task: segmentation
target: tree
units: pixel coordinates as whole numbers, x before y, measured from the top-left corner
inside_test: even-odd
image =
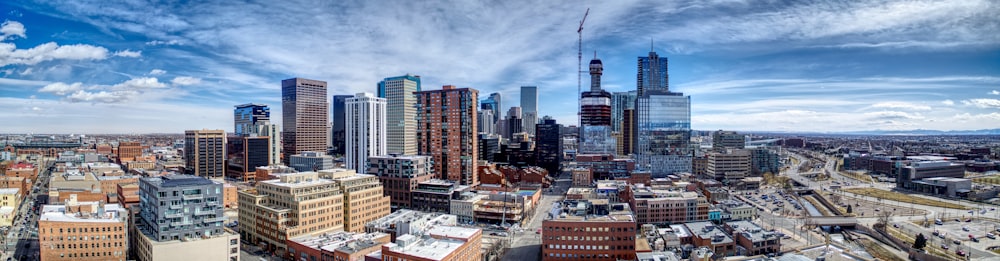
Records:
[[[846,213],[852,213],[852,205],[848,205],[846,211]]]
[[[927,242],[927,240],[923,234],[921,233],[916,237],[912,247],[917,249],[921,249],[925,247]]]

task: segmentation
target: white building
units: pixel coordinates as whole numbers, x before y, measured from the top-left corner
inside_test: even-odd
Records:
[[[369,156],[387,155],[386,99],[377,97],[370,93],[358,93],[352,98],[348,98],[345,102],[345,118],[346,146],[345,155],[346,167],[355,170],[360,173],[367,171],[367,160]]]

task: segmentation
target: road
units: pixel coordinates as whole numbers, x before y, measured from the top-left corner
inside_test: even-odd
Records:
[[[9,258],[14,258],[20,260],[38,260],[39,248],[37,234],[38,212],[35,208],[41,208],[42,203],[47,199],[48,186],[51,173],[50,162],[44,160],[39,164],[36,165],[41,169],[37,178],[31,187],[31,191],[28,194],[22,201],[17,211],[13,226],[7,231],[3,241],[4,250],[2,255],[0,255],[0,260],[6,260]]]
[[[563,172],[557,179],[555,183],[552,187],[553,191],[549,193],[548,189],[543,189],[543,193],[542,198],[537,206],[537,210],[526,227],[525,225],[523,232],[514,232],[511,247],[501,260],[506,261],[516,261],[537,260],[541,260],[541,235],[535,232],[542,227],[542,223],[554,202],[564,199],[566,190],[571,186],[572,182],[571,177],[567,172]]]

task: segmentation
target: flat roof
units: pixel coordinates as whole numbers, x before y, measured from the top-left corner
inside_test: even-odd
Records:
[[[396,243],[389,243],[384,245],[394,252],[432,260],[441,260],[449,254],[455,251],[465,243],[461,241],[452,239],[437,239],[431,238],[421,239],[418,243],[413,235],[408,234],[398,237]],[[398,244],[401,239],[405,241],[410,240],[414,240],[404,247]]]
[[[120,213],[124,213],[124,209],[119,204],[106,204],[103,209],[103,213],[99,213],[95,216],[91,216],[81,215],[77,213],[66,213],[66,205],[44,205],[41,212],[39,219],[41,221],[68,222],[93,222],[112,223],[125,222],[125,220],[121,218]],[[100,204],[97,202],[79,202],[80,205],[90,204],[95,205]]]
[[[734,242],[732,238],[727,234],[722,231],[718,226],[710,222],[705,221],[703,222],[696,222],[684,223],[684,225],[688,227],[693,234],[701,238],[706,238],[721,237],[721,240],[719,241],[712,240],[711,244],[722,244]]]
[[[482,229],[475,228],[471,228],[452,226],[433,226],[431,229],[427,230],[427,234],[434,235],[442,236],[452,238],[456,238],[469,239],[478,232]]]

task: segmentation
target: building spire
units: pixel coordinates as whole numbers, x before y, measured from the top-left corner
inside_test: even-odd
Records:
[[[597,59],[596,52],[596,50],[594,50],[594,59]]]
[[[650,52],[654,52],[653,41],[652,37],[650,40]]]

